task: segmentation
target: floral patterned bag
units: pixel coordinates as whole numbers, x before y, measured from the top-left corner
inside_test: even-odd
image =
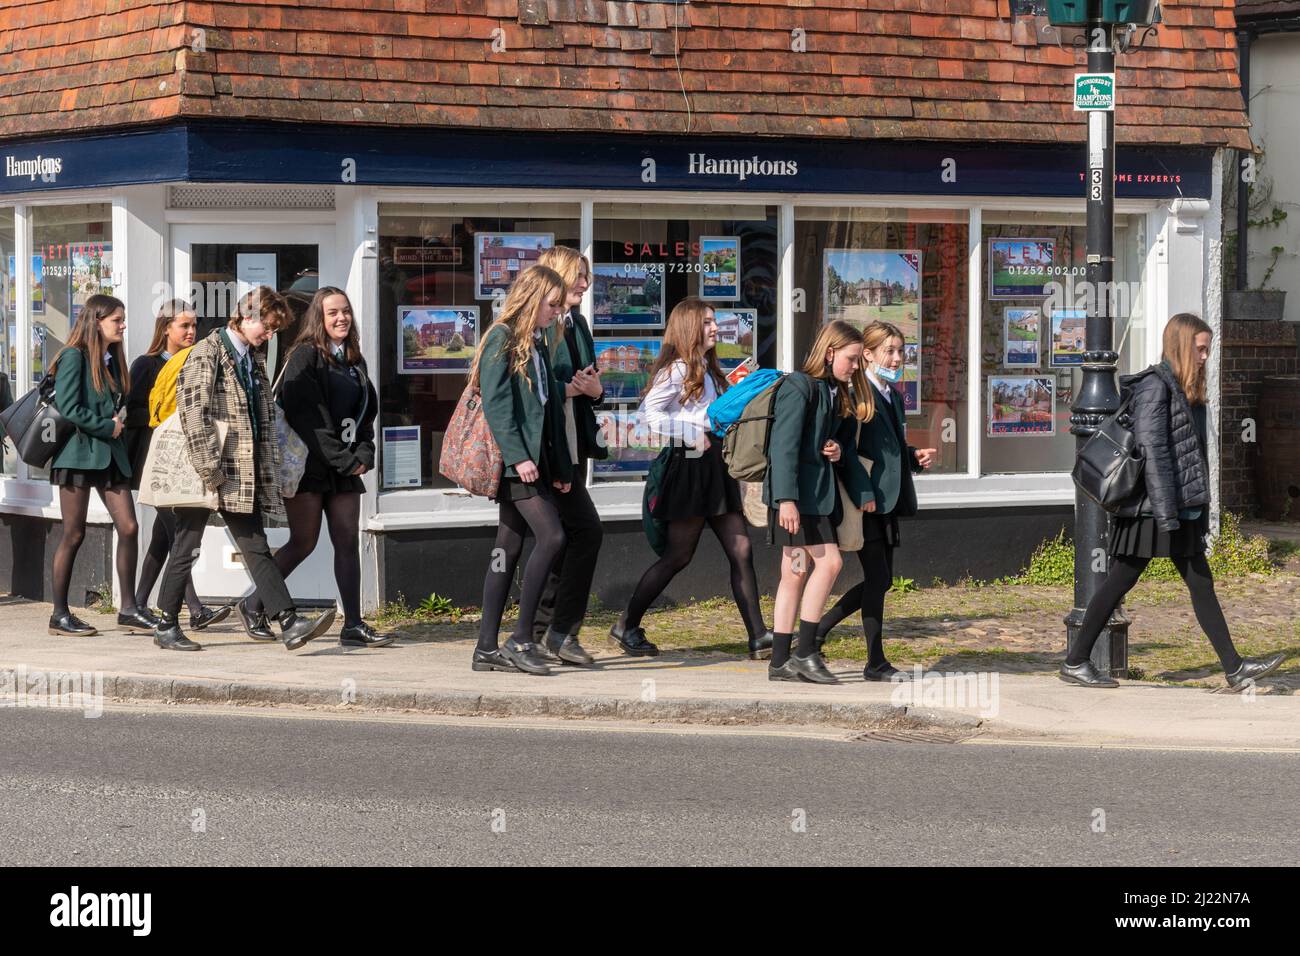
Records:
[[[309,451],[304,441],[288,424],[279,400],[279,389],[284,373],[283,368],[272,387],[272,393],[275,398],[272,404],[277,442],[280,450],[280,462],[279,475],[282,497],[289,498],[294,496],[304,475]]]
[[[492,435],[484,413],[479,389],[472,384],[466,386],[444,435],[438,470],[442,475],[473,494],[492,498],[496,495],[504,468],[502,455]]]

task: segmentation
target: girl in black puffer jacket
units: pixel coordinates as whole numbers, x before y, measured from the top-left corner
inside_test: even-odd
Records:
[[[1282,653],[1261,661],[1243,660],[1234,647],[1215,590],[1205,551],[1210,495],[1207,455],[1206,366],[1213,330],[1197,316],[1182,312],[1171,318],[1163,334],[1163,362],[1120,381],[1132,394],[1132,431],[1145,457],[1144,486],[1113,518],[1109,546],[1110,572],[1087,608],[1080,631],[1059,673],[1063,680],[1085,686],[1114,687],[1118,683],[1097,673],[1089,659],[1095,642],[1116,609],[1153,557],[1170,557],[1188,587],[1198,622],[1210,639],[1232,687],[1240,687],[1278,668],[1284,657]]]

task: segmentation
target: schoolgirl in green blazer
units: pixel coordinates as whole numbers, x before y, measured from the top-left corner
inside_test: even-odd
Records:
[[[902,332],[894,325],[875,321],[863,331],[864,362],[876,413],[861,424],[856,437],[856,454],[872,462],[869,474],[875,508],[863,516],[863,547],[857,552],[863,571],[863,581],[848,591],[822,619],[817,636],[819,648],[833,628],[847,616],[861,609],[863,630],[868,649],[868,658],[863,679],[882,682],[904,676],[886,660],[883,650],[883,617],[885,596],[893,582],[894,550],[900,542],[898,518],[915,515],[918,506],[912,475],[929,468],[937,453],[933,448],[918,449],[908,445],[902,395],[891,386],[902,378],[905,342]]]
[[[54,606],[48,629],[54,635],[89,636],[98,631],[72,614],[68,605],[68,593],[76,557],[83,540],[91,490],[98,491],[117,531],[116,566],[124,604],[117,623],[130,631],[152,632],[158,622],[150,611],[135,604],[138,526],[130,487],[132,468],[124,435],[130,377],[122,344],[125,328],[124,303],[110,295],[94,294],[83,305],[64,348],[53,361],[55,393],[54,405],[76,429],[51,463],[50,482],[58,487],[62,519],[62,538],[54,554],[51,573]]]
[[[535,613],[547,578],[567,542],[555,496],[569,492],[574,475],[564,430],[563,386],[554,375],[551,360],[558,320],[565,309],[566,286],[559,273],[538,264],[522,272],[513,282],[498,316],[482,338],[471,372],[471,382],[480,389],[483,413],[503,459],[504,471],[497,493],[499,527],[493,556],[485,580],[479,639],[471,664],[475,671],[517,671],[544,676],[550,671],[531,639]],[[524,571],[517,623],[511,638],[501,645],[498,630],[527,532],[532,531],[536,542]]]
[[[861,368],[862,342],[856,328],[838,319],[823,327],[801,371],[793,373],[778,388],[770,437],[770,462],[763,490],[775,543],[782,546],[781,579],[775,602],[776,627],[768,679],[838,683],[826,667],[814,639],[827,597],[842,566],[834,532],[843,514],[836,482],[837,471],[854,506],[867,511],[876,507],[867,476],[852,448],[852,427],[871,414],[870,398]],[[796,612],[799,616],[798,647],[791,653]]]

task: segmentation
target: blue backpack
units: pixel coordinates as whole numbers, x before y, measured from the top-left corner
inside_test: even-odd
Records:
[[[777,393],[790,376],[773,369],[758,369],[710,404],[708,411],[714,433],[722,438],[724,460],[730,475],[737,480],[755,482],[764,480],[768,469],[770,435]]]

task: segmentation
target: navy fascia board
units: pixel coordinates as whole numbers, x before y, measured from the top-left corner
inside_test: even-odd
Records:
[[[924,141],[658,136],[611,133],[546,133],[418,128],[319,126],[266,123],[194,122],[50,139],[0,143],[0,194],[161,182],[319,184],[613,190],[644,192],[648,197],[665,190],[714,192],[1082,198],[1085,190],[1083,144],[972,143]],[[1122,146],[1118,149],[1116,195],[1120,198],[1210,198],[1214,149],[1210,147]],[[47,181],[21,161],[58,158],[59,173]]]

